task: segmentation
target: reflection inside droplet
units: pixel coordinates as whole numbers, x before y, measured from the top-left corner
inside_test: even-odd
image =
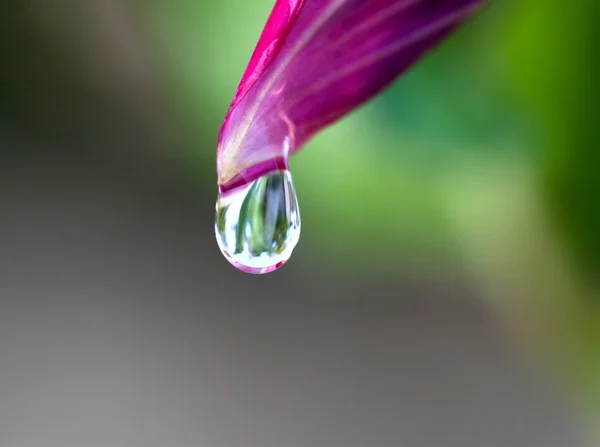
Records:
[[[237,268],[248,273],[259,274],[271,272],[284,264],[289,258],[299,239],[300,231],[300,218],[297,200],[290,173],[287,169],[268,173],[250,183],[219,194],[216,205],[215,233],[219,247],[229,262]]]

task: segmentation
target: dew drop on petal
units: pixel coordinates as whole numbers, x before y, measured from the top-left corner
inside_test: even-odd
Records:
[[[226,259],[237,268],[245,272],[255,274],[264,274],[278,269],[289,259],[300,235],[300,217],[297,199],[292,182],[291,173],[287,170],[269,172],[250,183],[219,194],[216,205],[215,231],[218,244]]]

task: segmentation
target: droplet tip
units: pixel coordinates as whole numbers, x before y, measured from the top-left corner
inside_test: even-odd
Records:
[[[232,257],[225,253],[225,257],[229,263],[237,269],[245,273],[256,275],[263,275],[277,270],[284,265],[287,261],[280,261],[276,264],[264,267],[254,267],[245,265],[235,261]]]

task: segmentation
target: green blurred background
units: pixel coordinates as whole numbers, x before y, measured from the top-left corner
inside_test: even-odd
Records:
[[[600,179],[599,127],[597,109],[599,70],[597,52],[600,6],[592,0],[553,2],[538,0],[493,1],[485,11],[417,65],[382,95],[319,135],[290,162],[303,218],[303,236],[291,262],[272,279],[251,280],[227,265],[212,242],[197,244],[208,267],[198,267],[198,276],[216,266],[222,284],[236,283],[258,296],[260,288],[285,290],[287,284],[335,284],[390,285],[402,300],[406,283],[466,290],[493,321],[501,323],[503,337],[561,391],[589,438],[595,439],[600,413]],[[216,189],[215,154],[217,131],[271,7],[271,0],[204,0],[79,2],[64,0],[52,2],[8,0],[0,8],[2,61],[0,75],[0,122],[4,182],[64,178],[71,191],[96,177],[104,189],[136,191],[133,202],[159,195],[179,204],[175,212],[167,206],[163,211],[196,222],[181,209],[199,209],[203,242],[213,237],[209,221]],[[20,196],[5,186],[6,203],[18,202]],[[147,246],[148,257],[159,255]]]

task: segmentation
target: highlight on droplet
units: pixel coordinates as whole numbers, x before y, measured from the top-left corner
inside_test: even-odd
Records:
[[[279,268],[289,259],[300,237],[300,217],[297,199],[289,170],[279,170],[267,173],[247,184],[219,193],[216,205],[215,232],[219,247],[228,261],[241,271],[253,274],[261,274],[270,272]]]

